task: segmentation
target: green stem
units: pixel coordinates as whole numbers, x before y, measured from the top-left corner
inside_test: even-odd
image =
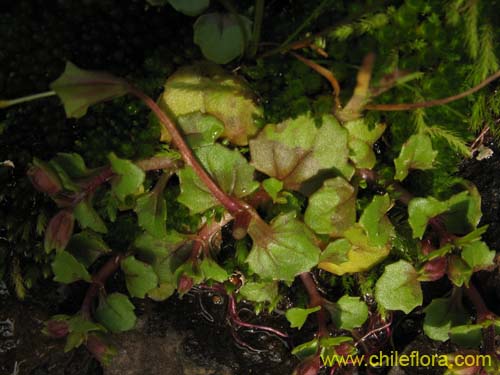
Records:
[[[257,53],[259,43],[260,39],[263,17],[264,12],[265,0],[256,0],[254,19],[252,36],[251,45],[249,51],[249,57],[254,58]]]
[[[41,93],[26,96],[14,99],[8,100],[0,100],[0,108],[5,108],[18,104],[22,103],[36,100],[47,97],[56,95],[56,91],[49,91]]]
[[[317,18],[323,13],[323,9],[329,4],[331,0],[323,0],[312,12],[300,26],[296,29],[294,33],[287,38],[276,50],[278,51],[282,51],[286,50],[287,46],[312,22]]]

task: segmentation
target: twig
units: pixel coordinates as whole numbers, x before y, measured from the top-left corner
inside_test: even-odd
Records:
[[[498,71],[474,87],[459,94],[444,98],[421,102],[411,103],[389,104],[370,104],[365,106],[365,110],[386,111],[401,111],[412,110],[420,108],[426,108],[441,105],[447,104],[454,101],[464,98],[478,91],[500,77],[500,71]]]
[[[333,89],[335,105],[335,109],[341,109],[341,104],[339,99],[340,91],[340,86],[337,80],[331,71],[325,68],[311,60],[304,57],[294,52],[289,52],[290,54],[328,80]]]
[[[357,83],[351,98],[345,107],[335,115],[342,121],[347,121],[356,119],[361,117],[361,113],[369,99],[370,93],[370,83],[375,59],[375,55],[372,53],[368,53],[365,57],[357,75]]]
[[[249,50],[249,57],[254,58],[257,52],[260,39],[262,24],[264,12],[265,0],[256,0],[253,26],[252,37]]]
[[[92,306],[94,298],[97,296],[100,289],[103,288],[108,278],[115,273],[118,269],[120,265],[121,260],[126,256],[122,254],[118,254],[111,257],[99,270],[92,278],[92,283],[89,288],[88,288],[81,307],[81,311],[83,315],[86,319],[91,319]]]

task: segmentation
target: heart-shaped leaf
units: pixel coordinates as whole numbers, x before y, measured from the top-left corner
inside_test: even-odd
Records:
[[[224,124],[214,116],[207,114],[203,114],[198,111],[178,116],[178,122],[186,141],[192,149],[194,149],[205,146],[212,145],[221,136],[224,131]],[[170,140],[168,136],[161,140]]]
[[[279,298],[278,286],[278,282],[274,281],[268,282],[255,282],[249,281],[244,284],[239,290],[239,294],[243,299],[248,300],[254,302],[268,302],[272,305],[276,303]]]
[[[249,234],[253,240],[253,246],[247,260],[250,268],[262,278],[270,280],[282,280],[290,282],[300,273],[308,271],[313,267],[317,265],[320,252],[319,248],[314,244],[314,237],[310,231],[306,226],[289,214],[290,215],[281,215],[274,219],[270,226],[262,222],[252,221],[248,229]]]
[[[302,115],[295,119],[290,119],[276,125],[272,124],[266,126],[255,139],[250,141],[250,150],[252,162],[256,169],[270,176],[282,181],[286,189],[299,190],[303,182],[318,174],[321,170],[334,170],[349,180],[355,169],[349,164],[348,135],[347,130],[341,126],[333,116],[329,115],[323,116],[321,128],[317,128],[314,119],[308,115]]]
[[[164,300],[172,295],[177,287],[176,269],[190,257],[193,241],[188,236],[182,235],[174,231],[170,231],[163,237],[155,237],[148,233],[144,233],[136,239],[134,245],[141,257],[146,258],[151,264],[158,278],[159,286],[148,291],[148,296],[152,299],[158,301]]]
[[[107,157],[110,161],[112,169],[117,175],[113,180],[112,186],[114,194],[122,201],[129,195],[136,193],[144,181],[145,175],[144,171],[129,160],[118,158],[113,152]]]
[[[251,28],[252,22],[247,18],[243,16],[231,13],[211,13],[200,16],[194,24],[194,43],[198,45],[201,49],[203,54],[207,59],[219,64],[225,64],[242,55],[247,47],[249,37],[251,34]]]
[[[206,280],[213,280],[218,282],[222,282],[226,281],[229,277],[228,273],[219,265],[211,258],[204,258],[200,265],[200,269],[203,275]]]
[[[410,169],[418,169],[422,170],[431,169],[438,152],[433,150],[432,145],[432,141],[428,135],[419,133],[412,135],[402,147],[400,154],[394,161],[396,170],[395,179],[402,181],[406,178]]]
[[[337,237],[354,224],[356,220],[356,209],[355,204],[356,196],[356,192],[353,186],[349,184],[346,180],[340,177],[336,177],[325,181],[322,187],[311,196],[304,217],[305,223],[318,234],[328,234],[333,237]]]
[[[107,233],[107,229],[105,224],[102,219],[99,215],[95,210],[89,200],[81,200],[75,207],[73,212],[75,217],[83,229],[88,228],[100,233]]]
[[[442,298],[438,298],[431,301],[431,302],[425,309],[425,316],[423,328],[426,335],[433,340],[441,341],[445,341],[449,339],[449,331],[454,326],[467,323],[467,315],[461,303],[460,299]]]
[[[138,260],[134,256],[129,256],[121,261],[121,268],[125,275],[127,288],[131,296],[135,297],[144,298],[149,291],[157,287],[158,283],[158,278],[151,265],[145,263]]]
[[[442,214],[443,219],[447,229],[451,232],[459,234],[466,233],[475,229],[478,224],[481,217],[481,200],[476,188],[470,185],[470,190],[459,193],[444,201],[440,201],[433,197],[422,198],[418,197],[411,200],[408,206],[409,223],[413,231],[414,238],[422,238],[430,219]]]
[[[392,206],[392,203],[388,194],[381,196],[374,196],[371,202],[365,209],[360,218],[359,223],[367,233],[370,245],[377,246],[385,246],[388,242],[390,238],[394,236],[394,228],[386,214]]]
[[[84,265],[79,262],[69,252],[63,251],[57,254],[52,264],[52,269],[55,277],[54,278],[55,281],[67,284],[80,280],[91,281],[90,275]]]
[[[496,253],[494,250],[490,250],[487,244],[481,241],[474,241],[464,246],[462,250],[461,256],[470,267],[475,271],[481,270],[493,265]]]
[[[349,121],[344,124],[344,127],[349,131],[349,148],[350,150],[349,157],[358,168],[366,168],[370,169],[374,167],[376,162],[376,157],[372,148],[374,143],[377,141],[384,132],[386,128],[386,124],[377,124],[371,129],[362,118],[357,120]]]
[[[411,264],[403,260],[397,262],[386,266],[383,274],[377,281],[375,288],[375,297],[377,302],[384,308],[388,310],[400,310],[408,314],[416,307],[421,305],[423,301],[422,289],[418,280],[418,274]]]
[[[356,224],[344,232],[344,238],[329,243],[326,249],[322,252],[318,267],[337,275],[342,275],[346,273],[351,273],[362,272],[370,269],[385,258],[389,254],[390,248],[390,241],[382,246],[376,246],[371,244],[370,239],[362,227]]]
[[[243,146],[248,144],[248,138],[256,134],[258,130],[256,119],[262,116],[262,110],[256,103],[252,92],[245,83],[235,75],[229,74],[215,64],[209,63],[199,63],[194,65],[181,68],[168,78],[159,104],[161,108],[176,116],[180,121],[180,116],[189,115],[195,116],[200,113],[213,116],[222,122],[224,126],[222,136],[234,144]],[[193,141],[193,137],[189,136],[194,130],[186,127],[185,131],[188,136],[188,142]],[[162,139],[168,142],[171,138],[168,132],[163,132]],[[208,118],[199,118],[200,124],[206,124]],[[211,135],[204,132],[202,138],[206,138]]]
[[[138,218],[138,224],[144,229],[156,237],[161,237],[166,235],[166,224],[167,210],[166,201],[163,195],[163,190],[158,190],[154,189],[154,190],[138,198],[134,210],[137,214]]]
[[[113,293],[101,299],[95,312],[95,316],[98,321],[111,332],[116,333],[126,331],[132,329],[136,323],[136,316],[134,312],[135,307],[134,306],[126,295],[119,293]]]
[[[344,295],[335,303],[329,303],[325,305],[332,317],[332,319],[336,327],[343,329],[350,330],[362,326],[368,317],[368,307],[365,302],[361,301],[359,297],[355,297]]]
[[[196,154],[199,160],[221,189],[229,195],[240,198],[249,195],[259,187],[258,182],[254,181],[254,169],[237,150],[230,150],[219,144],[209,146],[200,148],[196,150]],[[181,185],[181,193],[178,197],[178,201],[182,203],[188,207],[192,213],[200,213],[219,204],[216,198],[211,194],[206,186],[199,178],[191,167],[186,167],[178,172]]]
[[[291,328],[296,328],[301,329],[307,318],[311,314],[320,310],[322,306],[316,306],[316,307],[304,309],[305,308],[291,308],[286,311],[286,317],[290,324]]]

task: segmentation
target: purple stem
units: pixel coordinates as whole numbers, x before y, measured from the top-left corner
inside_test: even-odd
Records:
[[[253,324],[245,322],[240,320],[236,309],[236,303],[234,298],[232,295],[228,295],[229,301],[228,307],[229,311],[230,318],[236,325],[257,330],[267,331],[276,335],[283,338],[288,338],[288,335],[278,330],[271,327]]]

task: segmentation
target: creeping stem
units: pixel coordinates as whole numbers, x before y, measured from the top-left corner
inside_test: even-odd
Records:
[[[125,255],[121,254],[117,254],[108,259],[108,260],[99,270],[92,278],[92,283],[89,288],[88,288],[81,307],[81,311],[83,315],[86,319],[91,319],[92,308],[94,299],[98,294],[101,289],[103,289],[106,282],[108,278],[114,274],[118,270],[121,261]]]
[[[172,138],[173,143],[178,149],[187,165],[193,168],[194,171],[207,187],[211,193],[231,214],[235,215],[240,212],[248,209],[242,202],[235,198],[229,196],[219,188],[219,186],[213,181],[211,177],[200,164],[178,130],[175,124],[157,104],[157,103],[148,96],[139,90],[131,86],[130,92],[141,100],[153,111]]]
[[[318,332],[319,336],[324,337],[328,336],[328,330],[326,324],[326,319],[325,310],[323,306],[323,299],[319,293],[317,286],[310,272],[305,272],[300,274],[301,280],[309,296],[309,303],[310,307],[320,306],[322,308],[317,312],[318,326]]]

